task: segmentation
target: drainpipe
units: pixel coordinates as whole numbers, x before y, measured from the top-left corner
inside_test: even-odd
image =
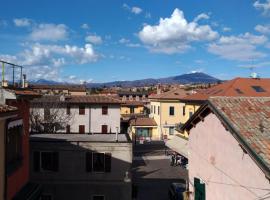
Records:
[[[91,132],[91,106],[89,106],[89,126],[88,124],[89,128],[89,135]]]
[[[161,140],[163,140],[163,131],[161,122],[162,120],[161,121],[162,112],[162,108],[161,110],[162,106],[162,102],[160,102],[160,110],[159,108],[160,112],[159,115],[160,113],[160,124],[161,136]]]

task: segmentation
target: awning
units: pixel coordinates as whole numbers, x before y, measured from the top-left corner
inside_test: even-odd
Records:
[[[169,138],[165,144],[166,146],[174,151],[187,158],[188,158],[188,140],[185,139],[178,136],[173,136],[170,140]]]

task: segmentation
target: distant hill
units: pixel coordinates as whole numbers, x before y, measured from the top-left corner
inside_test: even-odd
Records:
[[[163,84],[189,84],[210,83],[214,83],[219,81],[220,80],[216,78],[201,72],[195,72],[197,73],[182,74],[182,75],[167,77],[168,78],[151,79],[153,78],[130,81],[118,81],[103,83],[86,83],[87,88],[88,87],[111,87],[115,86],[126,87],[135,87],[155,85],[160,83]],[[64,84],[68,84],[70,83],[63,82],[59,82],[42,79],[41,79],[34,81],[30,81],[30,84],[44,84],[51,85]]]

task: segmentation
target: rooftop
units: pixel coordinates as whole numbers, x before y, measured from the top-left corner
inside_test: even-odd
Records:
[[[4,114],[5,116],[5,114],[14,113],[18,110],[16,107],[11,106],[3,104],[0,104],[0,116]]]
[[[206,104],[199,109],[182,128],[188,130],[192,128],[192,126],[199,122],[205,115],[202,111],[208,109],[213,111],[225,125],[235,138],[251,156],[256,160],[258,165],[262,167],[266,173],[267,176],[270,177],[270,97],[210,97],[207,104]]]
[[[72,103],[77,104],[75,103],[93,104],[121,104],[121,101],[107,96],[93,95],[87,95],[69,96],[63,96],[63,100],[61,102],[61,96],[55,96],[47,95],[49,96],[44,96],[41,98],[34,99],[32,102],[35,103],[55,102]]]
[[[157,126],[157,125],[154,119],[150,118],[143,117],[139,118],[130,120],[130,125],[135,126]]]
[[[185,97],[186,95],[187,97],[187,91],[183,90],[185,89],[178,88],[176,89],[170,90],[170,91],[159,94],[157,94],[149,96],[149,99],[168,100],[179,100]]]
[[[41,142],[64,142],[62,141],[71,142],[116,142],[116,134],[95,134],[91,135],[85,134],[32,134],[34,135],[30,135],[30,141]],[[130,142],[130,141],[129,137],[125,134],[118,134],[118,142]]]
[[[235,79],[219,84],[207,89],[201,90],[194,94],[184,97],[183,100],[204,101],[208,99],[209,97],[214,96],[228,96],[233,97],[244,96],[261,97],[265,97],[270,96],[270,79],[262,78],[235,78]]]
[[[86,91],[86,87],[83,85],[49,85],[43,84],[40,84],[36,85],[30,85],[30,88],[35,89],[47,89],[62,90],[78,91]]]

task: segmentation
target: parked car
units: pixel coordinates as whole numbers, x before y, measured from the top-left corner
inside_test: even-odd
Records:
[[[183,192],[187,191],[186,190],[186,184],[184,183],[172,183],[169,188],[168,195],[169,195],[169,199],[172,200],[184,200],[184,197]]]

